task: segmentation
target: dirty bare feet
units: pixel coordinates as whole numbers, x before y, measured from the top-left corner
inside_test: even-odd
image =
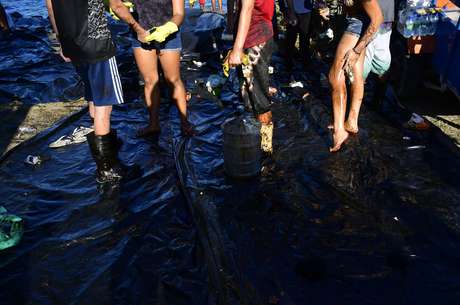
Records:
[[[257,115],[257,119],[260,123],[265,124],[270,124],[272,121],[272,113],[273,112],[269,111],[262,114]]]
[[[181,126],[182,134],[187,137],[192,137],[196,135],[196,133],[189,121],[185,119],[186,120],[181,119]]]
[[[357,123],[350,123],[349,120],[347,120],[344,125],[345,130],[350,133],[353,134],[357,134],[359,131],[359,127],[358,129]]]
[[[345,130],[341,131],[334,131],[333,136],[333,147],[330,147],[329,150],[331,152],[338,152],[341,148],[343,144],[347,141],[349,137],[349,133]]]

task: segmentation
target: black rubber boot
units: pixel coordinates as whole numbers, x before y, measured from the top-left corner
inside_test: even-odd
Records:
[[[91,153],[97,165],[97,177],[96,179],[98,183],[117,182],[123,177],[123,170],[119,160],[118,159],[118,152],[120,144],[117,139],[115,130],[111,130],[109,134],[101,136],[96,136],[93,131],[87,135],[87,139]]]

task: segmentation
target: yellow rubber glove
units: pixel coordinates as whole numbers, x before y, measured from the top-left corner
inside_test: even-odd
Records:
[[[164,25],[154,28],[150,30],[149,31],[150,34],[146,37],[146,42],[149,42],[154,41],[160,43],[164,42],[168,36],[178,31],[179,30],[177,25],[173,22],[169,21],[164,24]]]
[[[231,51],[232,50],[230,50],[227,55],[222,66],[223,66],[223,73],[225,77],[228,77],[229,75],[230,66],[229,65],[227,59]],[[249,56],[246,54],[244,54],[242,60],[242,64],[245,65],[249,65]]]
[[[122,2],[129,10],[132,14],[134,11],[134,4],[132,2],[126,1],[127,2]],[[111,7],[109,11],[109,12],[112,18],[118,21],[120,21],[120,19],[115,13],[112,9]]]

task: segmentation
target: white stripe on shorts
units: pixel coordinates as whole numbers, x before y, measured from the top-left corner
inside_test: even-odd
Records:
[[[124,102],[123,97],[123,93],[121,79],[119,75],[119,73],[117,65],[116,59],[117,58],[113,57],[114,66],[115,70],[114,70],[117,76],[117,78],[116,79],[118,83],[119,91],[121,99],[121,103],[123,103]]]
[[[114,62],[115,58],[116,57],[113,57],[109,59],[109,64],[111,75],[112,82],[115,93],[117,100],[118,104],[124,103],[123,102],[123,97],[121,91],[121,84],[118,74],[116,73],[117,69],[116,62]]]

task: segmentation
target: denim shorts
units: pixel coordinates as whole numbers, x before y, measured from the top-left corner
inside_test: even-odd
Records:
[[[131,41],[132,45],[132,48],[142,48],[146,50],[150,50],[165,51],[176,51],[180,52],[182,49],[182,45],[181,32],[179,31],[175,33],[174,33],[167,37],[167,38],[164,42],[160,43],[151,42],[150,44],[145,43],[141,43],[133,33]]]
[[[346,19],[348,24],[347,25],[347,29],[346,27],[345,32],[356,36],[361,37],[367,27],[368,23],[367,21],[362,21],[366,19],[365,18],[353,17],[347,17]]]

